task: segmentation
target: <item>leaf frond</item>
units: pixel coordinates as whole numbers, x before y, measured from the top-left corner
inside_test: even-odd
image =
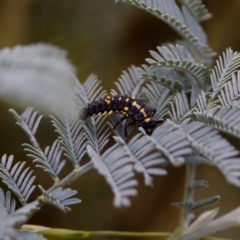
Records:
[[[70,198],[78,193],[76,192],[78,191],[68,188],[63,190],[62,186],[50,192],[47,191],[43,189],[41,185],[38,186],[42,194],[42,199],[43,201],[56,207],[65,213],[71,210],[68,206],[70,205],[77,204],[81,202],[81,200],[77,198]]]
[[[39,147],[39,146],[35,138],[35,135],[40,122],[43,116],[41,115],[37,117],[37,111],[33,112],[33,108],[29,107],[20,115],[18,115],[16,111],[12,109],[9,109],[9,112],[11,112],[16,120],[17,121],[16,124],[19,125],[28,136],[30,140],[35,147]]]
[[[25,169],[24,170],[24,166],[26,162],[19,162],[12,166],[13,160],[13,155],[10,155],[8,158],[6,154],[2,156],[0,166],[0,176],[3,182],[19,199],[22,205],[26,205],[28,200],[28,199],[35,188],[35,185],[31,185],[36,177],[32,175],[33,171],[29,171],[29,167]]]
[[[239,153],[226,139],[222,138],[220,134],[215,130],[210,127],[206,126],[202,123],[198,122],[190,122],[189,124],[190,119],[186,119],[180,124],[180,128],[182,128],[183,133],[193,148],[206,158],[213,164],[218,167],[228,181],[234,185],[240,186],[240,158],[238,157]]]
[[[37,148],[28,144],[24,144],[22,145],[26,148],[23,149],[28,152],[27,156],[33,158],[33,162],[38,164],[40,164],[35,166],[42,168],[45,172],[49,174],[52,179],[56,182],[60,182],[58,176],[60,172],[64,166],[66,161],[65,160],[61,161],[60,160],[62,154],[62,150],[60,147],[60,145],[57,140],[52,144],[51,149],[49,146],[45,148],[44,152],[41,151]]]
[[[137,96],[140,92],[141,87],[144,81],[145,80],[141,79],[141,76],[138,71],[137,66],[136,68],[133,64],[132,66],[128,68],[128,71],[123,71],[123,72],[118,80],[118,82],[115,82],[116,85],[118,89],[119,93],[117,93],[118,94],[122,95]],[[116,95],[116,92],[116,91],[111,90],[111,95]]]
[[[124,148],[129,157],[132,161],[134,164],[134,170],[138,172],[139,173],[143,174],[144,180],[145,185],[150,186],[152,186],[152,182],[153,178],[152,176],[160,175],[166,175],[167,173],[168,172],[160,167],[167,165],[168,163],[162,156],[160,152],[156,150],[155,146],[153,144],[149,144],[146,142],[146,138],[142,138],[143,134],[141,132],[131,139],[127,145],[124,144],[126,143],[122,140],[122,144],[126,146],[124,147]]]
[[[93,163],[99,174],[103,175],[105,179],[110,186],[114,194],[114,204],[116,207],[125,206],[129,206],[130,202],[129,197],[137,194],[135,187],[137,184],[137,180],[133,179],[134,175],[133,168],[131,161],[128,156],[124,150],[124,146],[117,141],[117,143],[107,150],[100,156],[97,153],[91,145],[87,145],[87,151]],[[114,137],[116,140],[120,139],[120,137]]]
[[[174,0],[116,0],[118,1],[125,2],[138,7],[152,14],[163,21],[169,25],[185,39],[189,42],[198,54],[200,56],[203,58],[212,58],[215,54],[206,44],[206,36],[202,28],[199,24],[189,12],[186,7],[183,7],[181,11]]]
[[[218,98],[222,106],[222,107],[226,107],[230,106],[234,107],[235,104],[238,100],[239,102],[240,94],[240,71],[238,71],[236,75],[234,74],[232,74],[232,80],[225,83],[222,87],[221,93],[218,96]]]
[[[231,79],[232,75],[236,72],[240,65],[240,53],[236,52],[234,52],[231,48],[227,48],[221,57],[220,55],[217,61],[216,60],[216,65],[212,70],[211,76],[212,92],[212,99],[215,100],[216,96],[220,94],[221,90],[223,89],[223,85]]]
[[[70,161],[73,165],[75,168],[81,162],[82,158],[86,152],[86,147],[87,141],[86,137],[84,133],[83,124],[81,120],[79,118],[79,114],[75,107],[75,110],[71,116],[62,114],[60,112],[56,113],[55,112],[55,116],[50,116],[52,119],[52,123],[55,128],[57,133],[61,136],[59,136],[59,141],[65,153],[64,154]]]
[[[157,80],[159,76],[154,76],[154,70],[161,68],[171,68],[174,70],[180,71],[184,73],[185,81],[181,82],[187,82],[190,86],[197,85],[202,88],[204,88],[209,79],[210,73],[209,69],[205,65],[197,63],[195,61],[191,55],[186,48],[177,44],[176,46],[172,45],[160,47],[158,47],[158,52],[150,51],[152,58],[147,58],[146,61],[152,66],[150,67],[153,71],[153,75],[151,76]]]
[[[201,112],[195,112],[194,115],[196,117],[197,121],[201,122],[216,129],[234,136],[238,138],[240,138],[240,111],[239,109],[229,108],[230,107],[222,108],[216,107],[205,113]]]
[[[106,124],[106,121],[108,116],[106,115],[100,118],[96,117],[92,117],[92,118],[86,120],[84,126],[83,126],[88,140],[88,144],[90,144],[97,152],[101,152],[108,142],[111,134],[110,126]]]
[[[158,150],[161,154],[161,158],[164,159],[169,162],[173,165],[175,166],[179,166],[185,163],[185,156],[191,154],[192,150],[188,142],[184,138],[183,134],[179,131],[177,126],[172,121],[168,120],[159,127],[154,130],[151,136],[145,135],[142,139],[143,142],[144,140],[146,145],[153,145],[157,151]]]

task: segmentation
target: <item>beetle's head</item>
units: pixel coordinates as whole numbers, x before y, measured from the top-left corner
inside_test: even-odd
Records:
[[[156,124],[162,123],[165,121],[163,120],[158,120],[158,121],[151,118],[147,118],[142,122],[141,122],[140,126],[143,128],[148,135],[152,135],[151,134],[156,126],[158,125]]]

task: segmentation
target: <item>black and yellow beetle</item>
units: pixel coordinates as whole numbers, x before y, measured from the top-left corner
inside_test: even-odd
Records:
[[[147,134],[151,134],[158,123],[163,123],[163,120],[154,120],[153,116],[156,112],[156,109],[149,106],[145,105],[144,100],[139,98],[135,98],[134,96],[120,95],[116,95],[114,96],[107,96],[98,100],[93,101],[92,103],[88,103],[86,107],[83,110],[83,118],[91,117],[96,115],[117,113],[125,115],[116,124],[113,128],[114,130],[119,123],[125,119],[130,118],[132,121],[125,126],[125,136],[127,136],[127,128],[132,125],[136,123],[145,130]]]

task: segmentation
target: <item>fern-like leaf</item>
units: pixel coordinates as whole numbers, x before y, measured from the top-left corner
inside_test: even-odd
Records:
[[[33,112],[33,108],[29,107],[20,115],[18,115],[16,111],[12,109],[9,109],[9,112],[11,112],[16,120],[17,121],[16,124],[19,125],[28,136],[33,145],[37,148],[39,148],[39,145],[35,137],[36,132],[40,122],[42,118],[42,115],[38,116],[36,120],[36,117],[38,112],[37,111]]]
[[[68,206],[70,205],[77,204],[81,202],[81,200],[76,198],[69,198],[77,194],[77,191],[69,188],[62,190],[64,189],[60,187],[50,192],[43,189],[41,185],[38,186],[42,193],[41,200],[56,207],[62,211],[65,212],[67,212],[71,210]]]
[[[76,168],[81,161],[83,156],[86,152],[85,148],[87,143],[86,139],[82,125],[83,125],[80,119],[79,118],[79,114],[77,110],[75,109],[76,110],[71,112],[75,113],[70,116],[64,115],[59,112],[54,114],[56,115],[55,116],[51,116],[53,125],[55,128],[57,133],[60,135],[59,140],[65,153],[64,154],[71,162]]]
[[[19,199],[23,206],[27,203],[28,199],[35,188],[35,185],[31,186],[33,182],[36,177],[35,176],[31,176],[33,171],[29,171],[29,167],[24,170],[23,169],[24,166],[26,162],[19,162],[12,166],[13,160],[13,155],[10,155],[8,158],[6,154],[2,156],[2,157],[0,165],[0,176],[2,179],[2,181]]]
[[[232,79],[233,80],[229,81],[223,85],[221,92],[218,96],[218,98],[222,106],[222,107],[233,106],[234,108],[234,104],[238,101],[239,101],[240,95],[240,71],[238,71],[237,74],[238,75],[232,74]]]
[[[145,185],[150,186],[152,186],[152,182],[153,178],[152,176],[159,175],[163,175],[167,174],[167,171],[161,168],[159,168],[168,164],[168,162],[163,158],[162,157],[160,151],[156,151],[155,146],[150,144],[146,144],[146,139],[143,137],[142,139],[143,134],[139,132],[139,134],[132,138],[126,146],[125,142],[121,139],[118,139],[118,142],[122,142],[121,143],[124,147],[124,149],[128,155],[130,159],[134,162],[134,170],[142,174],[143,174],[144,180]]]
[[[116,207],[125,206],[129,206],[130,202],[129,197],[138,194],[134,187],[137,185],[137,181],[133,178],[134,176],[133,167],[129,158],[127,154],[124,150],[124,146],[117,141],[117,143],[107,150],[100,156],[97,153],[90,145],[87,146],[87,150],[90,157],[95,167],[101,175],[103,175],[110,186],[114,194],[114,204]],[[119,139],[116,136],[115,139]]]
[[[151,145],[153,145],[155,149],[159,151],[161,154],[161,158],[164,159],[169,162],[175,166],[183,165],[181,164],[185,163],[185,156],[191,154],[192,150],[189,144],[184,138],[183,133],[182,135],[175,124],[169,120],[167,120],[167,121],[155,130],[154,131],[151,136],[145,135],[142,139],[145,143],[145,145],[149,145],[149,149]]]
[[[196,117],[197,121],[204,123],[206,125],[210,126],[223,132],[225,132],[234,136],[238,138],[240,138],[240,110],[227,107],[228,108],[222,108],[216,107],[205,113],[199,112],[195,112],[194,115]]]
[[[162,47],[158,47],[158,53],[154,51],[150,51],[150,53],[153,58],[153,59],[149,58],[145,60],[150,64],[152,69],[154,70],[160,68],[162,68],[171,67],[171,68],[182,72],[185,73],[185,77],[188,84],[192,86],[194,85],[198,85],[199,87],[204,88],[207,81],[208,81],[210,73],[208,68],[202,64],[200,64],[196,63],[191,55],[187,50],[185,47],[179,45],[173,46],[174,45],[169,45],[169,47],[164,46]]]
[[[189,124],[190,119],[185,119],[180,125],[182,132],[193,148],[199,152],[202,155],[207,158],[210,162],[218,167],[228,181],[236,186],[240,186],[240,158],[238,157],[239,153],[226,139],[222,138],[218,132],[210,127],[206,126],[202,123],[198,122],[190,122]]]
[[[120,78],[119,77],[118,82],[115,82],[116,85],[118,89],[119,93],[116,93],[113,89],[111,92],[112,95],[120,94],[121,95],[127,95],[138,96],[138,95],[140,92],[141,87],[144,81],[145,80],[141,79],[141,76],[138,71],[137,67],[135,67],[134,65],[130,67],[129,66],[128,71],[123,71]]]
[[[188,10],[194,17],[198,22],[201,22],[206,20],[212,17],[212,13],[211,15],[208,10],[202,2],[202,0],[193,0],[195,1],[189,0],[178,0],[181,4],[185,6]]]
[[[185,39],[190,42],[192,46],[198,54],[200,56],[203,58],[212,58],[215,54],[206,44],[206,36],[204,32],[199,24],[184,6],[181,11],[174,0],[116,0],[119,1],[126,2],[133,5],[145,10],[165,22],[169,25],[176,31]]]
[[[224,84],[230,80],[231,80],[232,74],[236,73],[236,72],[240,65],[240,53],[236,52],[233,52],[233,50],[229,48],[225,52],[224,51],[222,56],[219,56],[219,58],[216,62],[216,66],[213,69],[211,74],[212,94],[212,99],[215,100],[216,96],[220,93],[223,88]]]
[[[38,163],[37,167],[44,169],[44,171],[48,173],[55,182],[59,182],[59,180],[58,176],[60,172],[64,166],[66,161],[65,160],[61,161],[60,160],[62,154],[62,150],[60,147],[60,145],[57,140],[56,140],[51,147],[51,149],[49,146],[45,148],[45,151],[43,152],[33,146],[32,146],[28,144],[23,144],[25,152],[26,151],[30,153],[26,155],[34,159],[33,161],[34,163]]]
[[[84,127],[88,142],[97,152],[99,152],[105,147],[109,140],[109,137],[111,133],[110,126],[106,124],[106,121],[108,116],[106,115],[102,117],[92,117],[91,119],[87,119],[85,124]]]

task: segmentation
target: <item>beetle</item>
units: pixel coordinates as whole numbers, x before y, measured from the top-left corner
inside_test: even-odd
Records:
[[[117,125],[125,119],[131,118],[132,121],[125,126],[125,136],[127,136],[127,128],[135,124],[136,123],[145,130],[148,135],[152,133],[157,124],[165,122],[162,120],[156,120],[153,118],[155,113],[156,113],[156,109],[145,104],[143,99],[139,98],[135,98],[134,96],[123,95],[119,95],[111,96],[107,95],[105,98],[101,98],[92,102],[93,103],[88,103],[86,107],[84,107],[82,111],[84,119],[97,115],[102,115],[106,114],[110,115],[113,113],[117,114],[118,113],[124,116],[117,122],[113,128],[114,130],[117,126]]]

